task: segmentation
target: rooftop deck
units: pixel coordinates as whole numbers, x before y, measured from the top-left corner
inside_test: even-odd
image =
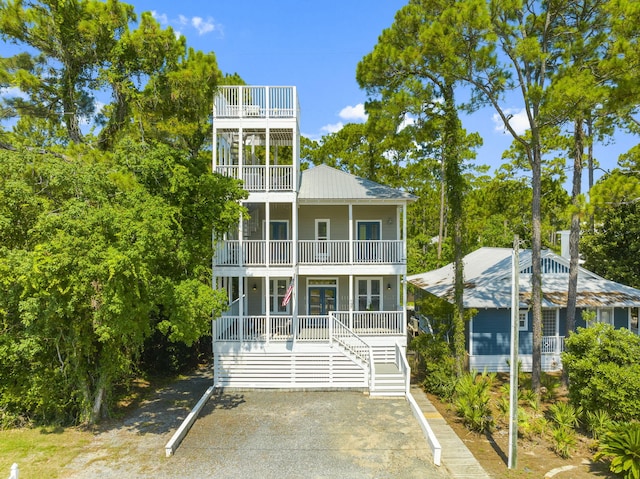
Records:
[[[214,107],[213,111],[214,119],[219,118],[298,118],[299,107],[296,88],[292,86],[220,86],[214,100]]]

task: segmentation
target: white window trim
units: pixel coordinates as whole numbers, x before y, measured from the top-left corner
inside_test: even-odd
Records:
[[[336,287],[336,299],[335,297],[336,305],[336,311],[339,311],[339,281],[338,277],[308,277],[306,280],[306,290],[305,294],[306,312],[307,315],[310,315],[309,292],[310,288],[315,287]],[[311,285],[310,282],[312,281],[331,281],[334,283],[319,283]]]
[[[376,280],[379,281],[380,288],[379,299],[379,311],[384,311],[384,307],[383,303],[384,299],[384,286],[382,277],[361,276],[359,277],[355,277],[355,286],[354,290],[355,296],[354,300],[356,308],[359,306],[359,298],[360,296],[358,288],[358,284],[360,280],[366,280],[368,285],[367,298],[367,304],[370,305],[371,303],[371,290],[370,286],[372,281]],[[363,311],[359,309],[355,309],[358,311]],[[363,310],[367,311],[368,309]]]
[[[543,315],[545,311],[554,311],[555,313],[555,331],[553,336],[559,336],[559,309],[557,308],[547,308],[543,309]],[[544,321],[544,318],[541,319]],[[544,327],[543,330],[544,332]]]
[[[382,220],[377,219],[367,220],[363,220],[356,220],[356,229],[355,236],[357,241],[358,239],[359,225],[362,223],[378,223],[379,226],[380,240],[382,240]],[[365,240],[360,240],[361,241],[367,241]]]
[[[286,309],[284,312],[275,310],[275,311],[271,308],[275,307],[277,308],[280,303],[278,296],[278,292],[269,290],[269,314],[273,316],[284,315],[291,315],[291,301],[286,305]],[[272,282],[277,289],[277,280],[285,280],[285,292],[291,280],[291,277],[270,277],[268,282]],[[275,305],[271,302],[275,300]]]
[[[598,308],[597,311],[597,322],[600,323],[609,324],[613,326],[615,325],[614,308],[612,307],[608,307],[604,308]],[[603,321],[602,316],[603,311],[608,311],[610,314],[610,320],[609,322],[605,322]]]
[[[527,310],[521,310],[520,309],[518,318],[519,324],[519,331],[528,331],[529,327],[529,311]],[[524,325],[521,325],[520,322],[522,315],[524,315]]]
[[[316,219],[315,220],[315,240],[317,241],[321,240],[318,236],[318,224],[322,222],[326,222],[327,226],[327,235],[326,240],[330,240],[331,237],[330,232],[330,219],[326,219],[318,218]]]

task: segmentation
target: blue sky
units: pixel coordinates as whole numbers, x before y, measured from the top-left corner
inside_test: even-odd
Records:
[[[132,0],[137,13],[150,10],[163,25],[172,27],[186,37],[188,45],[200,50],[215,52],[220,69],[226,73],[237,72],[247,83],[257,85],[295,85],[298,89],[301,111],[301,130],[303,135],[315,139],[337,130],[345,123],[363,121],[365,94],[358,86],[355,77],[357,63],[373,49],[382,30],[393,23],[395,12],[406,4],[407,0],[326,0],[322,1],[286,0],[185,1],[160,0]],[[485,143],[478,151],[477,163],[498,167],[502,152],[511,144],[511,136],[506,134],[492,109],[486,109],[462,120],[468,131],[478,131]],[[612,169],[616,164],[618,154],[627,150],[636,140],[620,136],[614,144],[594,148],[603,169]],[[514,115],[513,122],[525,127],[519,104],[505,105]]]
[[[137,14],[150,10],[163,26],[169,26],[186,37],[188,46],[216,54],[219,67],[225,73],[237,73],[250,85],[293,85],[297,87],[301,110],[301,132],[311,139],[320,139],[322,135],[336,131],[345,123],[364,121],[365,92],[360,90],[355,79],[356,66],[363,56],[372,51],[382,30],[393,23],[395,12],[406,4],[408,0],[211,0],[207,2],[192,0],[123,0],[133,5]],[[512,136],[505,134],[492,109],[486,109],[462,120],[469,132],[477,131],[483,137],[484,145],[479,149],[476,163],[498,167],[502,152],[510,146]],[[629,149],[637,140],[620,136],[614,144],[596,147],[596,156],[605,170],[616,166],[618,154]],[[520,104],[504,104],[514,115],[514,122],[521,121]]]

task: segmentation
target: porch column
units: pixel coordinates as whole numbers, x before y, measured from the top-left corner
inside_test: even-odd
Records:
[[[402,305],[402,328],[403,334],[406,334],[407,324],[407,203],[405,202],[402,208],[402,246],[402,256],[403,268],[402,266],[403,273],[401,281],[403,293],[401,307]]]
[[[270,191],[272,188],[271,179],[272,181],[272,176],[270,170],[270,130],[268,124],[265,129],[265,175],[266,191]],[[268,103],[267,104],[267,113],[268,111]],[[268,94],[266,102],[268,102]],[[268,118],[266,121],[268,122]]]
[[[264,245],[265,249],[265,255],[264,262],[265,260],[265,265],[269,266],[271,263],[271,258],[270,235],[270,204],[268,200],[264,203],[265,207],[265,233],[264,231],[265,243]]]
[[[266,331],[265,330],[266,341],[268,345],[270,338],[272,329],[271,324],[271,320],[270,311],[271,307],[270,298],[271,291],[270,290],[270,277],[268,273],[264,278],[264,293],[265,315],[265,325]],[[274,290],[274,294],[277,301],[277,294]]]
[[[353,240],[354,236],[353,227],[353,205],[349,203],[348,208],[348,218],[349,240],[349,259],[348,257],[349,264],[353,264],[353,256],[354,244]]]
[[[245,292],[245,284],[246,278],[244,275],[240,275],[238,283],[239,291],[239,306],[238,329],[238,339],[242,344],[244,334],[243,329],[244,324],[245,308],[246,295]]]
[[[351,273],[349,276],[349,303],[348,307],[349,315],[349,328],[352,329],[353,323],[353,315],[355,299],[354,296],[354,277]]]

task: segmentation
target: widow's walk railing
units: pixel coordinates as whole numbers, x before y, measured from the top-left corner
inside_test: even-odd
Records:
[[[299,110],[296,88],[292,86],[255,86],[240,85],[236,86],[219,86],[214,97],[214,107],[213,111],[214,119],[219,118],[296,118]]]

